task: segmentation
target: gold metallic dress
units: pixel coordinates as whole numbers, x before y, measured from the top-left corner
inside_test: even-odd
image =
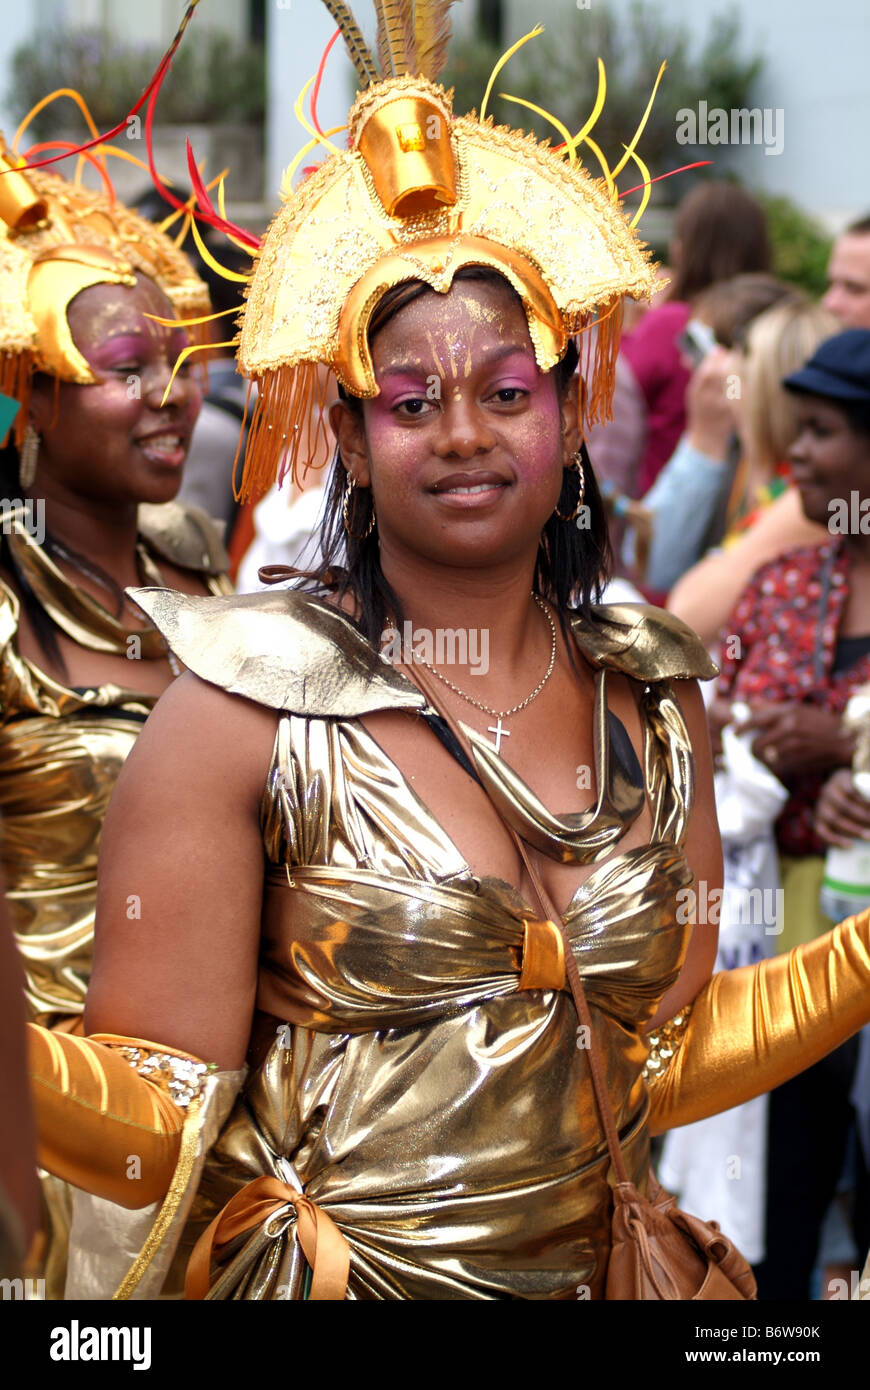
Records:
[[[267,868],[258,992],[247,1081],[206,1162],[187,1242],[241,1189],[264,1174],[299,1188],[334,1220],[350,1245],[348,1297],[356,1299],[546,1299],[600,1296],[611,1225],[607,1158],[572,999],[563,989],[520,988],[525,920],[540,915],[513,887],[495,878],[478,878],[358,717],[378,709],[427,710],[418,689],[383,662],[344,617],[319,600],[289,590],[205,601],[153,589],[135,595],[183,661],[203,679],[282,711],[260,814]],[[677,921],[676,895],[693,877],[681,847],[692,802],[692,750],[669,678],[710,675],[713,669],[694,635],[667,614],[630,607],[598,609],[594,623],[571,619],[578,646],[599,672],[595,727],[600,799],[592,815],[549,818],[492,753],[484,780],[499,784],[525,837],[564,859],[566,842],[576,862],[598,861],[564,918],[592,1010],[630,1178],[643,1187],[648,1161],[645,1027],[683,964],[689,928]],[[223,1246],[209,1298],[303,1298],[306,1284],[294,1209],[289,1206]],[[606,707],[606,674],[612,668],[642,683],[643,768]],[[647,800],[654,820],[650,844],[620,853],[617,842]]]
[[[7,885],[10,916],[24,965],[29,1016],[50,1026],[81,1016],[91,967],[99,837],[108,802],[120,769],[157,697],[111,684],[75,690],[51,678],[16,650],[20,599],[0,580],[0,818],[3,828],[2,863]],[[6,540],[37,599],[65,634],[89,650],[148,658],[162,654],[166,647],[156,630],[127,630],[99,604],[68,581],[20,521],[9,518]],[[212,594],[230,594],[231,587],[223,575],[227,563],[214,526],[204,514],[175,504],[140,507],[140,557],[146,570],[162,560],[200,572]]]

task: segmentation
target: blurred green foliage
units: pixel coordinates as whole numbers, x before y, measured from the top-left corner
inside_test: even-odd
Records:
[[[12,56],[9,67],[12,77],[7,101],[19,120],[43,97],[60,87],[71,87],[83,94],[99,130],[110,128],[133,106],[158,66],[163,49],[116,39],[97,29],[41,33],[37,41],[20,46]],[[228,35],[206,28],[198,34],[196,43],[180,46],[158,97],[160,123],[258,122],[264,118],[266,91],[264,49],[253,45],[239,46]],[[28,130],[33,139],[45,139],[84,122],[69,100],[58,100],[35,118]]]
[[[773,253],[773,272],[780,277],[796,283],[813,296],[820,296],[827,287],[826,269],[831,251],[832,240],[813,220],[788,198],[779,196],[757,195],[767,214]]]

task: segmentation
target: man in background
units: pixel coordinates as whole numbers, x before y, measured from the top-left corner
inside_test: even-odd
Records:
[[[829,287],[823,300],[824,306],[842,322],[844,328],[859,328],[870,329],[870,215],[850,225],[835,241],[828,268]]]

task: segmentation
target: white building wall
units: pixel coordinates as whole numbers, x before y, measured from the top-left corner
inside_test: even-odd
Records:
[[[184,13],[187,0],[36,0],[36,5],[22,8],[49,8],[56,23],[75,28],[107,28],[113,35],[133,39],[144,44],[160,44],[170,40]],[[219,29],[241,39],[246,38],[248,7],[245,0],[201,0],[188,39],[198,30],[207,27]],[[5,0],[3,9],[12,8],[12,0]]]
[[[295,115],[294,105],[306,82],[315,75],[320,58],[336,27],[321,0],[276,0],[268,5],[266,26],[268,98],[266,140],[266,201],[271,210],[277,206],[282,173],[308,138]],[[323,75],[317,106],[319,122],[324,131],[344,122],[352,95],[354,70],[339,40],[333,48]],[[313,150],[303,163],[316,163],[324,156]],[[362,9],[356,18],[363,23]],[[308,98],[304,112],[308,116]]]

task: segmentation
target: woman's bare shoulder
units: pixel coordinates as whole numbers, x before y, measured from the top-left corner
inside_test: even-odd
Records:
[[[278,713],[214,687],[189,673],[180,677],[158,701],[118,778],[101,836],[95,960],[86,1013],[87,1030],[147,1038],[232,1069],[239,1065],[246,1051],[255,989],[263,878],[263,854],[259,808],[270,765]],[[141,921],[147,930],[130,932],[130,920]]]
[[[158,777],[175,786],[181,779],[243,798],[247,804],[258,804],[268,774],[279,716],[277,711],[222,689],[187,671],[166,690],[153,709],[121,775],[125,780]]]

